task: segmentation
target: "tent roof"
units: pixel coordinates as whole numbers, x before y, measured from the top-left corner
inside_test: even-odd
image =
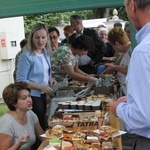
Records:
[[[21,16],[25,15],[38,14],[54,12],[65,12],[70,11],[90,9],[97,8],[101,8],[116,7],[123,6],[123,1],[121,0],[81,0],[1,0],[0,11],[0,18],[5,18],[10,17]]]

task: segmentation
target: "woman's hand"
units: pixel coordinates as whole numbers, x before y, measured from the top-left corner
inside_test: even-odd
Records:
[[[90,82],[93,82],[98,80],[98,79],[92,76],[88,77],[90,78]]]
[[[23,132],[25,133],[20,137],[19,138],[18,144],[20,144],[27,143],[29,140],[29,136],[27,132]]]
[[[50,81],[50,86],[52,86],[56,84],[56,80],[54,80],[51,76]]]
[[[104,74],[110,74],[114,72],[115,70],[115,65],[111,63],[106,63],[105,65],[108,67],[101,73]]]
[[[53,88],[52,90],[49,86],[44,85],[40,85],[40,89],[43,93],[47,94],[51,92],[53,92]]]

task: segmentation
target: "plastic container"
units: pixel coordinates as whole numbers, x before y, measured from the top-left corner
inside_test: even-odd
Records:
[[[59,109],[62,109],[62,103],[64,102],[58,102],[58,105]]]
[[[92,106],[92,110],[100,110],[100,103],[96,102],[97,103],[93,103]]]
[[[79,103],[75,102],[71,102],[70,104],[70,108],[73,109],[77,109],[77,104]]]
[[[97,67],[97,75],[99,75],[108,67],[105,65],[101,65]]]
[[[93,104],[86,103],[84,105],[84,110],[93,110],[91,109],[92,105]]]
[[[78,105],[77,105],[79,110],[84,110],[84,103],[78,103]]]
[[[62,105],[62,109],[70,109],[70,103],[63,102]]]

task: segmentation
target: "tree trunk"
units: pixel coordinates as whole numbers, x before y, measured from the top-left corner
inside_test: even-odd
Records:
[[[110,9],[108,8],[97,8],[99,9],[94,9],[93,12],[94,18],[108,18],[109,16]]]

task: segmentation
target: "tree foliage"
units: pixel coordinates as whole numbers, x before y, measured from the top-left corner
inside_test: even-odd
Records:
[[[69,23],[69,19],[71,15],[75,14],[79,14],[81,16],[85,19],[89,19],[93,18],[93,14],[92,10],[86,10],[82,11],[74,11],[70,12],[58,13],[54,13],[42,14],[34,15],[24,16],[24,21],[25,31],[25,35],[27,38],[33,25],[37,23],[43,23],[47,26],[49,27],[56,26],[57,26],[59,22],[62,18],[63,16],[63,20],[67,23]]]

